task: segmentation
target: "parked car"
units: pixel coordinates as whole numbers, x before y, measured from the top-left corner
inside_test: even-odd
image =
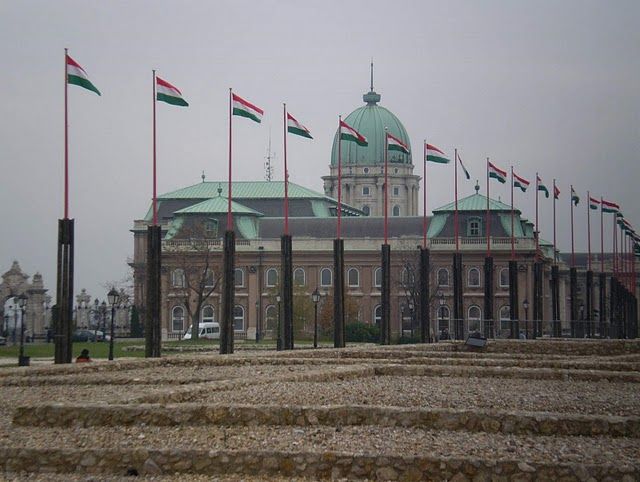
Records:
[[[210,339],[219,339],[220,335],[220,328],[218,322],[200,322],[199,325],[199,338]],[[187,330],[182,339],[183,340],[190,340],[192,337],[192,326],[189,326],[188,330]]]
[[[84,329],[78,329],[73,332],[72,337],[72,342],[88,342],[103,341],[103,333],[99,331],[96,331]]]

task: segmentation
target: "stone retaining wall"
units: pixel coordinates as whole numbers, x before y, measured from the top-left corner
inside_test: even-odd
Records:
[[[119,405],[56,404],[18,407],[14,413],[13,424],[23,426],[38,426],[43,427],[144,425],[165,426],[240,425],[244,426],[261,425],[311,426],[368,425],[479,432],[525,435],[536,435],[640,437],[640,417],[630,417],[587,415],[567,415],[513,411],[444,409],[407,409],[392,407],[350,406],[286,407],[274,406],[232,405],[204,405],[196,403],[170,405],[144,404],[135,406]]]
[[[453,482],[498,480],[507,481],[559,480],[568,481],[600,480],[631,482],[640,478],[640,468],[616,464],[606,465],[526,463],[514,460],[490,460],[454,458],[436,458],[424,456],[393,456],[355,455],[332,452],[310,452],[290,453],[271,451],[240,451],[108,449],[27,449],[0,448],[0,471],[8,473],[60,473],[125,475],[132,470],[141,475],[180,474],[194,474],[215,475],[232,474],[269,477],[307,477],[311,479],[325,479],[346,478],[353,479],[418,481],[423,480],[449,480]]]

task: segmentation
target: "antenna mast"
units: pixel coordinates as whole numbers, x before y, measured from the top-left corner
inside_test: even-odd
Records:
[[[266,158],[266,162],[264,163],[265,175],[265,180],[271,183],[274,172],[274,167],[272,164],[272,159],[275,160],[276,154],[271,151],[271,127],[269,130],[269,142],[267,154]]]

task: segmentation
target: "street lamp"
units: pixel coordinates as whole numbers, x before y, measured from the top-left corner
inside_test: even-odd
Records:
[[[277,349],[278,351],[282,350],[281,326],[281,298],[280,294],[276,294],[277,308],[278,313],[277,324]]]
[[[111,317],[110,332],[109,353],[108,358],[111,362],[114,358],[113,356],[114,344],[114,330],[115,308],[119,300],[119,295],[118,291],[112,288],[107,295],[109,303],[111,306]]]
[[[525,313],[525,321],[526,325],[525,326],[526,334],[526,338],[528,338],[528,333],[529,319],[528,315],[529,303],[526,297],[523,301],[523,306]],[[535,320],[534,323],[534,338],[535,336],[535,328],[536,330],[535,324]]]
[[[255,340],[257,344],[260,340],[260,319],[259,321],[260,313],[259,302],[257,301],[255,302],[256,316],[256,338]]]
[[[317,325],[318,317],[318,303],[320,299],[320,294],[316,286],[316,288],[311,296],[314,304],[314,348],[317,348],[318,340],[318,323]]]
[[[19,361],[19,366],[29,366],[29,357],[24,357],[24,334],[26,305],[27,299],[26,295],[22,294],[18,298],[18,306],[21,311],[21,333],[20,338]]]
[[[585,308],[583,303],[581,303],[579,307],[580,320],[580,324],[582,325],[580,332],[584,337],[585,331],[584,329],[586,324],[584,320],[584,310]],[[586,333],[588,333],[588,330],[586,330]]]
[[[439,311],[438,309],[439,314],[437,322],[438,322],[438,327],[437,332],[441,332],[440,327],[440,322],[443,318],[442,306],[443,308],[445,304],[445,298],[444,293],[440,290],[437,295],[440,307]],[[447,340],[449,336],[448,328],[448,326],[446,330],[447,334]]]
[[[413,300],[409,300],[408,304],[408,308],[410,317],[410,327],[411,337],[413,340],[414,334],[414,328],[413,317],[414,305]]]

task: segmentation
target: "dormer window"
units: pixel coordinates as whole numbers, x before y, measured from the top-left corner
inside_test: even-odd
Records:
[[[482,222],[480,218],[475,217],[471,218],[467,222],[467,237],[477,237],[482,235]]]
[[[209,238],[216,237],[218,232],[217,220],[210,219],[205,221],[204,226],[205,232],[205,236]]]

